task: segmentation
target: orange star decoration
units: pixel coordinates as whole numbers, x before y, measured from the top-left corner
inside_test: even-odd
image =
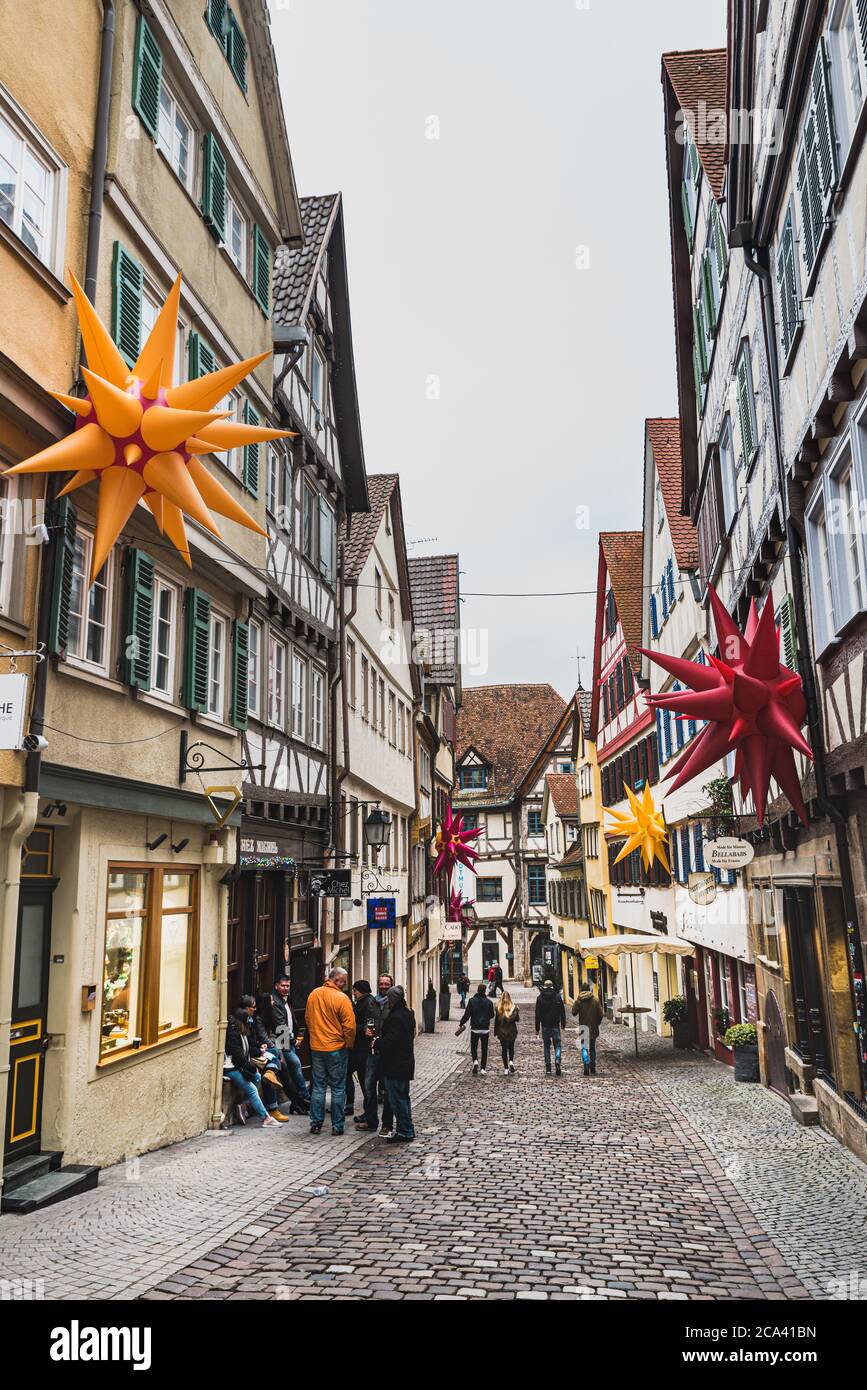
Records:
[[[665,870],[671,872],[667,854],[667,831],[662,813],[656,810],[649,785],[645,784],[641,799],[624,783],[624,788],[630,805],[632,814],[610,810],[609,814],[616,818],[617,824],[608,828],[605,833],[610,836],[627,834],[628,838],[614,862],[618,863],[636,849],[640,849],[643,865],[649,871],[658,858]]]
[[[78,416],[73,432],[36,455],[6,470],[8,474],[76,471],[59,495],[63,496],[98,478],[97,519],[90,578],[92,583],[137,504],[142,500],[152,513],[157,525],[191,566],[183,513],[219,537],[220,533],[211,516],[211,510],[263,535],[267,534],[196,456],[285,437],[290,432],[226,421],[227,412],[211,409],[269,354],[263,353],[177,386],[172,385],[181,277],[177,277],[132,372],[74,276],[72,286],[89,368],[81,368],[89,392],[85,399],[56,392],[50,393]]]

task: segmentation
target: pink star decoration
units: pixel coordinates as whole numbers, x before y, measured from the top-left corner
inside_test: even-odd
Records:
[[[480,828],[464,829],[462,815],[454,816],[449,802],[444,818],[436,833],[435,842],[437,856],[434,866],[434,873],[445,871],[450,880],[455,864],[459,862],[472,869],[474,859],[478,857],[477,851],[471,848],[468,842],[481,833]]]

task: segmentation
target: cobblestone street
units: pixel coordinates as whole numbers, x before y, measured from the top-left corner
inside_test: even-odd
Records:
[[[453,1024],[417,1041],[416,1144],[395,1150],[374,1136],[310,1137],[302,1120],[262,1134],[255,1127],[203,1136],[102,1173],[99,1189],[30,1217],[6,1216],[0,1222],[0,1274],[7,1280],[41,1280],[45,1298],[133,1298],[631,1298],[688,1299],[840,1297],[865,1277],[867,1171],[825,1133],[795,1127],[781,1101],[759,1086],[736,1085],[729,1069],[698,1055],[673,1053],[669,1040],[643,1039],[640,1060],[630,1057],[631,1031],[605,1026],[598,1078],[584,1080],[569,1030],[562,1078],[544,1078],[541,1050],[527,1025],[533,1002],[526,994],[516,1077],[504,1078],[493,1054],[486,1078],[470,1075],[466,1038],[455,1040]]]

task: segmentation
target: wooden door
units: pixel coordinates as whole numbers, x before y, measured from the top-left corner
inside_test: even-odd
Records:
[[[767,1085],[786,1099],[789,1093],[785,1061],[785,1051],[787,1044],[784,1021],[775,993],[769,990],[765,999],[764,1013],[765,1031],[765,1060]]]
[[[44,1082],[44,1059],[49,1040],[46,1031],[51,924],[52,883],[31,887],[22,879],[20,895],[13,988],[10,1040],[10,1067],[5,1134],[5,1153],[8,1158],[39,1151],[41,1146],[41,1117]]]

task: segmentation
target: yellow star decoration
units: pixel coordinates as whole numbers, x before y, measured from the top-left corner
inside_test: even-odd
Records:
[[[667,842],[668,834],[662,813],[656,810],[649,785],[645,784],[642,797],[638,798],[625,783],[624,788],[633,814],[611,810],[608,813],[616,819],[617,825],[606,828],[606,834],[610,836],[627,834],[628,838],[614,862],[618,863],[636,849],[640,849],[643,864],[647,871],[651,869],[655,859],[659,859],[665,870],[671,872],[667,854]]]
[[[183,513],[219,537],[211,510],[263,535],[267,534],[196,456],[285,437],[291,432],[226,421],[227,412],[211,409],[269,354],[263,353],[178,386],[172,385],[181,277],[177,277],[133,369],[129,369],[110,335],[73,275],[72,285],[88,366],[81,369],[89,393],[83,398],[56,392],[50,393],[78,416],[73,432],[34,456],[6,470],[8,474],[76,471],[59,496],[99,479],[97,518],[90,578],[91,585],[137,504],[141,501],[150,509],[158,526],[191,566]]]

